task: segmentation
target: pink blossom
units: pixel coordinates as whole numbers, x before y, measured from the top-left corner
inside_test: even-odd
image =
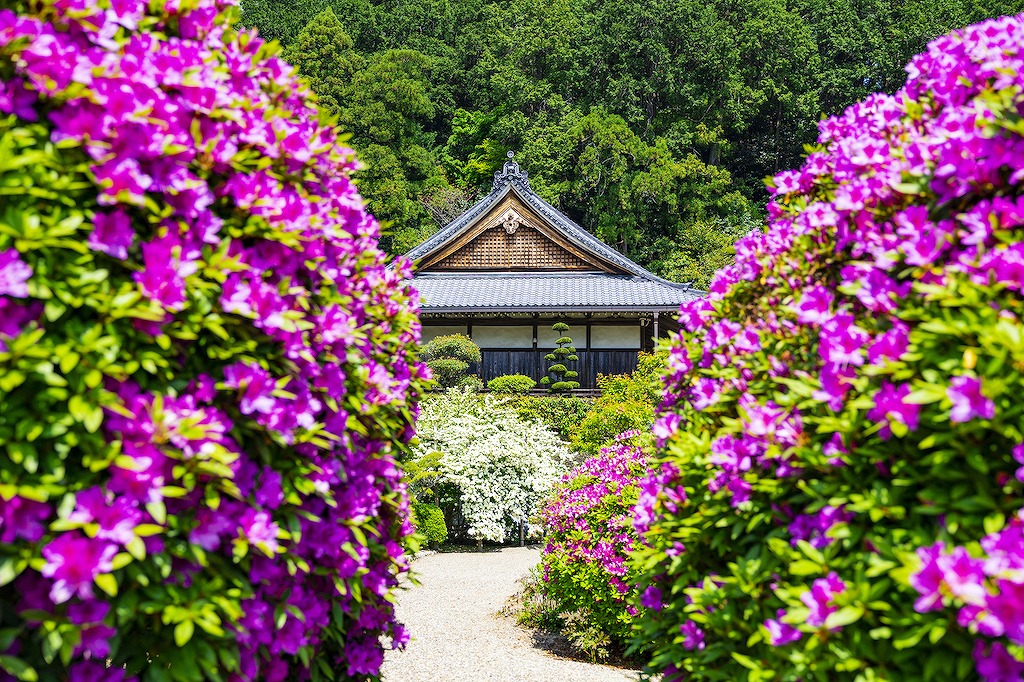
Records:
[[[20,255],[14,248],[0,253],[0,296],[6,295],[17,298],[25,298],[30,294],[26,283],[33,273],[32,268],[20,259]]]
[[[988,419],[993,419],[995,415],[995,407],[994,402],[983,394],[981,380],[975,377],[963,376],[956,376],[951,379],[951,384],[947,389],[947,395],[953,404],[950,414],[950,421],[955,422],[966,422],[975,418]]]
[[[85,600],[93,598],[93,582],[97,575],[112,572],[112,560],[118,551],[115,545],[98,539],[90,539],[76,532],[60,534],[42,549],[42,555],[46,562],[41,571],[42,575],[54,580],[50,593],[51,600],[56,604],[64,603],[76,595]]]

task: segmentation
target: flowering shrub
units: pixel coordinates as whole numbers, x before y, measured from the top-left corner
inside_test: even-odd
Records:
[[[990,20],[937,40],[908,66],[909,81],[895,96],[877,95],[820,125],[820,145],[800,170],[780,173],[771,184],[770,227],[738,242],[736,264],[718,272],[707,299],[684,307],[681,320],[688,331],[669,355],[668,397],[653,431],[665,444],[663,463],[648,483],[661,492],[640,502],[636,523],[647,545],[638,560],[649,569],[642,584],[662,590],[664,606],[644,617],[642,643],[653,644],[653,665],[669,680],[775,679],[790,680],[1019,680],[1024,670],[1024,588],[1020,460],[1024,460],[1024,377],[1024,197],[1024,16]]]
[[[447,500],[449,505],[457,503],[468,526],[468,535],[475,540],[501,542],[523,521],[530,521],[535,516],[540,502],[565,470],[570,453],[556,435],[539,422],[520,419],[514,410],[490,394],[481,396],[458,389],[450,389],[445,393],[424,401],[417,427],[416,463],[440,452],[441,458],[431,464],[435,474],[432,483],[435,490],[454,489],[456,500]],[[529,532],[534,535],[540,528],[531,524]],[[446,502],[438,492],[441,507]]]
[[[419,339],[414,303],[400,281],[409,274],[405,264],[390,273],[376,245],[377,230],[348,177],[356,161],[318,117],[310,93],[254,34],[236,32],[227,2],[190,0],[150,3],[133,0],[43,0],[6,3],[0,13],[0,439],[6,453],[0,460],[0,678],[46,681],[364,679],[378,676],[381,634],[404,641],[389,598],[401,570],[408,503],[396,461],[411,433],[411,403],[422,374],[408,353]]]
[[[596,455],[602,447],[613,444],[617,435],[623,432],[637,430],[649,432],[655,418],[655,409],[661,398],[662,389],[661,378],[665,364],[665,352],[649,353],[640,352],[638,358],[638,367],[632,374],[612,375],[599,375],[597,381],[602,394],[594,403],[589,412],[573,432],[570,439],[574,449],[589,455]]]
[[[639,436],[638,431],[621,434],[614,447],[606,448],[565,475],[541,510],[547,541],[542,553],[543,591],[566,612],[583,612],[589,625],[595,626],[621,645],[628,640],[639,599],[636,589],[636,570],[628,564],[629,555],[639,543],[632,523],[634,507],[640,495],[640,482],[647,472],[647,457],[638,446],[629,442]],[[644,601],[657,600],[657,588],[651,588]]]

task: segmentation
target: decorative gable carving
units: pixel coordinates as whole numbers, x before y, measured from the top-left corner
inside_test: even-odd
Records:
[[[505,220],[499,226],[490,228],[481,233],[466,245],[431,265],[429,271],[463,271],[470,270],[493,271],[556,271],[563,270],[582,271],[595,270],[594,265],[563,248],[531,226],[514,223],[511,234]]]
[[[593,259],[588,252],[572,244],[512,194],[481,218],[460,237],[421,264],[420,271],[584,271],[605,270],[606,266]]]

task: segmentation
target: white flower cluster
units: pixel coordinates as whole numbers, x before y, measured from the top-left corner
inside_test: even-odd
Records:
[[[439,466],[442,481],[454,484],[461,492],[462,513],[469,524],[469,535],[474,538],[502,542],[512,522],[525,521],[536,515],[537,507],[568,467],[572,455],[558,436],[540,422],[522,419],[500,399],[489,395],[481,396],[454,388],[439,396],[424,401],[417,425],[418,444],[414,456],[420,457],[436,451],[442,453]],[[540,527],[530,526],[530,532],[535,533]]]

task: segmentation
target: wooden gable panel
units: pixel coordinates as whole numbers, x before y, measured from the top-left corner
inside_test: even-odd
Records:
[[[430,255],[420,263],[420,272],[441,271],[599,271],[622,274],[620,270],[588,250],[572,243],[545,219],[523,204],[519,197],[513,192],[470,226],[443,248]]]
[[[594,265],[565,249],[532,227],[520,226],[513,234],[509,234],[501,227],[488,228],[470,242],[434,264],[431,269],[451,271],[460,270],[498,270],[521,271],[594,270]]]

